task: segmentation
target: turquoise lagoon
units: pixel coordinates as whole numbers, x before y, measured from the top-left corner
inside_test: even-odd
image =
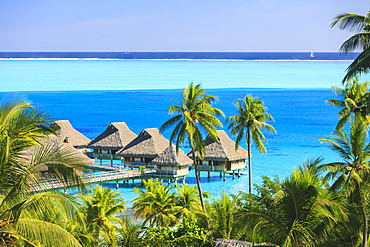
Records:
[[[201,83],[208,93],[217,96],[218,100],[216,106],[224,111],[227,117],[236,114],[233,104],[236,100],[250,94],[263,100],[275,119],[272,123],[277,130],[277,134],[267,133],[268,143],[268,154],[261,154],[253,149],[253,183],[261,184],[261,176],[271,176],[275,174],[282,178],[286,177],[293,169],[309,158],[323,157],[326,162],[338,160],[338,156],[316,138],[329,136],[337,123],[337,109],[324,102],[335,97],[330,86],[341,86],[341,80],[349,61],[244,61],[162,60],[0,60],[0,72],[1,96],[7,98],[15,93],[24,95],[35,105],[51,113],[55,119],[68,119],[76,129],[92,139],[105,130],[106,126],[112,122],[124,121],[137,134],[144,128],[160,127],[170,116],[167,112],[169,105],[180,103],[181,91],[190,82]],[[229,175],[225,183],[216,172],[208,179],[205,172],[202,176],[202,184],[204,191],[209,191],[216,198],[222,190],[228,193],[236,193],[240,191],[247,191],[248,177],[244,175],[234,180]],[[128,203],[136,196],[132,191],[133,185],[120,184],[119,190]],[[186,179],[186,184],[195,185],[194,173],[192,171]],[[103,185],[115,188],[115,183]],[[167,131],[164,136],[170,136]]]

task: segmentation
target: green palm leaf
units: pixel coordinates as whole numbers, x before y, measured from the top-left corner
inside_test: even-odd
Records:
[[[246,95],[244,99],[239,99],[234,104],[238,111],[238,115],[228,117],[226,121],[229,124],[228,129],[230,129],[232,135],[236,136],[236,140],[235,149],[237,148],[243,138],[245,138],[248,149],[249,155],[248,159],[249,179],[249,193],[252,193],[252,181],[251,158],[251,147],[252,141],[258,150],[263,153],[267,153],[267,150],[264,143],[267,142],[267,139],[261,130],[266,130],[270,132],[276,133],[275,128],[271,125],[264,122],[269,120],[272,121],[274,120],[272,116],[266,112],[266,107],[264,106],[262,101],[257,98],[254,98],[250,95]]]

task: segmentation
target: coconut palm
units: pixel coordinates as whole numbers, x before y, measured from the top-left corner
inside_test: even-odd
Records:
[[[52,216],[63,212],[66,219],[73,220],[77,210],[73,200],[66,195],[58,193],[34,193],[35,188],[44,182],[43,171],[48,167],[53,167],[55,180],[68,184],[81,180],[75,168],[82,166],[85,161],[81,160],[78,155],[72,153],[57,142],[46,144],[45,138],[54,133],[50,126],[50,116],[35,108],[23,98],[15,98],[0,103],[0,220],[0,241],[15,241],[19,244],[26,243],[30,245],[39,245],[58,246],[61,242],[67,246],[78,246],[78,241],[64,229],[56,224],[48,221]],[[41,235],[50,236],[40,239]]]
[[[108,188],[103,188],[98,184],[95,189],[91,189],[91,195],[81,195],[80,197],[83,202],[83,206],[81,211],[85,219],[88,233],[92,234],[95,247],[99,242],[99,240],[103,239],[112,243],[116,243],[117,241],[116,230],[119,228],[114,224],[119,222],[119,218],[117,218],[115,214],[124,212],[126,208],[124,199],[120,198],[120,193],[118,192],[112,191]]]
[[[177,205],[181,206],[185,215],[198,214],[203,214],[199,198],[199,195],[196,187],[192,187],[185,184],[181,185],[183,186],[176,185],[177,189],[176,193],[177,195]],[[209,196],[209,193],[205,192],[204,191],[204,196],[207,197]]]
[[[137,188],[133,189],[135,193],[139,193],[139,197],[133,200],[132,210],[136,210],[135,217],[144,217],[144,225],[148,223],[149,227],[160,226],[173,226],[180,222],[180,218],[183,213],[183,208],[177,205],[177,198],[174,192],[171,193],[171,188],[168,186],[164,186],[157,181],[149,180],[143,183],[147,191]]]
[[[195,85],[191,82],[187,88],[183,89],[183,96],[181,101],[181,105],[171,105],[169,108],[169,113],[177,115],[167,121],[161,126],[160,131],[163,131],[174,125],[175,126],[170,136],[170,146],[175,140],[177,152],[179,147],[188,142],[190,146],[193,160],[193,167],[194,167],[201,205],[203,210],[205,210],[205,206],[200,181],[200,176],[196,159],[196,153],[199,159],[203,159],[205,152],[205,143],[203,142],[204,136],[202,130],[204,130],[208,136],[217,141],[218,141],[218,133],[216,127],[220,127],[223,125],[217,117],[225,115],[220,109],[212,107],[212,103],[216,102],[216,96],[206,95],[204,89],[202,89],[200,84]]]
[[[245,230],[240,224],[237,224],[238,218],[237,214],[238,210],[237,203],[237,197],[230,198],[225,192],[222,192],[220,199],[214,199],[209,205],[208,214],[209,214],[211,230],[212,234],[217,238],[230,239],[239,239],[243,234]]]
[[[262,131],[263,129],[272,132],[277,133],[274,127],[266,122],[267,120],[274,121],[273,117],[268,113],[266,111],[266,107],[262,104],[264,102],[255,97],[254,99],[252,95],[248,95],[243,99],[239,99],[234,103],[238,111],[238,115],[231,116],[225,121],[231,124],[227,127],[231,130],[232,135],[236,136],[235,149],[237,149],[242,139],[245,137],[248,151],[249,152],[248,161],[249,183],[249,193],[252,194],[252,172],[251,153],[251,149],[252,141],[256,146],[256,147],[260,152],[265,153],[268,151],[263,143],[268,141]]]
[[[329,163],[322,166],[322,170],[328,170],[326,177],[329,180],[334,180],[331,188],[334,192],[342,188],[342,192],[348,191],[347,192],[351,202],[361,208],[362,220],[362,246],[367,246],[368,236],[368,218],[364,202],[363,186],[365,186],[368,180],[370,164],[370,145],[367,140],[368,134],[367,129],[369,124],[361,118],[354,116],[351,121],[349,133],[342,131],[336,131],[333,135],[333,137],[325,138],[320,138],[321,141],[327,143],[329,147],[338,153],[343,160],[338,162]]]
[[[124,217],[119,220],[119,226],[118,232],[120,236],[119,237],[119,241],[118,239],[119,246],[130,247],[138,246],[142,246],[142,241],[141,236],[143,232],[143,229],[141,224],[135,222],[128,217]]]
[[[351,114],[356,114],[365,118],[370,122],[370,118],[368,115],[368,102],[369,94],[370,82],[366,81],[362,83],[359,83],[357,78],[355,78],[351,81],[346,82],[343,89],[336,86],[332,87],[332,89],[338,97],[342,99],[331,100],[327,100],[327,102],[334,106],[342,108],[338,114],[338,116],[340,119],[336,127],[336,130],[339,131],[341,130],[351,117]]]
[[[370,65],[370,11],[365,16],[356,14],[344,13],[336,16],[334,20],[331,25],[332,27],[337,26],[342,30],[347,30],[356,33],[345,41],[340,48],[340,51],[346,53],[354,51],[361,51],[358,57],[349,65],[347,69],[347,73],[344,78],[343,82],[347,81],[347,80],[360,75],[369,71]]]
[[[268,209],[259,205],[242,207],[239,217],[249,231],[249,236],[253,241],[262,242],[268,242],[278,246],[293,246],[297,247],[304,246],[325,246],[328,234],[338,223],[347,220],[347,215],[345,209],[332,193],[328,192],[317,175],[315,166],[304,166],[299,169],[295,169],[291,175],[286,179],[282,183],[281,189],[270,196],[272,197],[272,203]]]

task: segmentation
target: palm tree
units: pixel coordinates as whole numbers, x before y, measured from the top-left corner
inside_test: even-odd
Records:
[[[119,224],[120,228],[118,230],[120,236],[118,241],[119,245],[119,246],[130,247],[138,246],[142,246],[142,240],[141,236],[143,232],[143,229],[141,224],[135,222],[128,217],[124,217],[119,220]]]
[[[342,108],[338,114],[338,116],[340,119],[336,127],[336,131],[340,131],[348,121],[350,118],[351,114],[357,114],[367,119],[367,121],[370,121],[370,117],[368,115],[368,105],[370,82],[366,81],[362,83],[358,83],[358,79],[356,77],[351,81],[347,81],[343,89],[336,86],[332,87],[332,89],[336,95],[343,99],[331,100],[327,100],[327,102],[334,106]]]
[[[239,224],[237,224],[238,219],[237,212],[238,212],[237,201],[238,200],[235,196],[231,198],[223,191],[220,199],[214,199],[209,205],[209,209],[208,209],[210,221],[211,231],[216,238],[233,239],[239,240],[243,234],[245,229]]]
[[[103,188],[98,185],[94,188],[96,189],[91,189],[91,195],[81,195],[80,197],[83,202],[83,206],[81,211],[84,216],[86,223],[87,227],[87,231],[92,234],[95,246],[99,243],[99,239],[103,238],[111,243],[117,242],[116,230],[119,228],[113,223],[118,223],[120,219],[116,217],[116,214],[124,212],[126,208],[124,199],[119,198],[120,194],[119,192],[112,191],[108,188]]]
[[[276,133],[275,128],[271,125],[264,122],[267,120],[273,121],[274,119],[270,114],[266,112],[266,107],[264,106],[262,101],[255,97],[254,99],[252,95],[248,95],[243,99],[239,99],[234,103],[238,111],[238,115],[234,116],[230,116],[226,121],[227,123],[230,122],[229,129],[231,129],[231,134],[235,136],[236,134],[236,142],[235,149],[237,149],[240,142],[245,136],[248,151],[249,153],[248,159],[249,183],[249,193],[252,194],[252,174],[251,151],[251,146],[252,142],[254,142],[258,150],[263,153],[268,152],[263,142],[268,142],[262,131],[264,129],[270,132]]]
[[[141,195],[133,200],[132,210],[136,210],[135,217],[144,217],[145,219],[143,223],[144,225],[148,223],[150,227],[159,226],[173,226],[180,222],[180,217],[183,213],[182,207],[177,205],[177,199],[174,192],[170,192],[171,188],[168,186],[164,186],[157,181],[149,180],[143,183],[147,191],[137,188],[133,189],[135,193],[139,193]]]
[[[269,208],[262,207],[258,204],[251,206],[242,207],[239,216],[240,221],[246,228],[253,241],[260,242],[268,242],[278,246],[292,246],[296,247],[305,246],[326,246],[327,237],[331,230],[340,222],[347,220],[346,211],[340,202],[333,194],[326,190],[318,175],[316,165],[310,164],[294,170],[292,174],[282,182],[281,189],[271,195],[273,200]]]
[[[16,98],[0,103],[0,220],[0,231],[7,234],[1,234],[1,238],[5,237],[6,241],[15,241],[19,244],[25,242],[30,245],[40,245],[56,246],[62,243],[66,246],[78,246],[78,242],[71,234],[61,227],[48,220],[62,211],[66,219],[75,220],[71,216],[76,214],[77,208],[73,201],[66,195],[58,193],[34,193],[34,187],[43,183],[42,170],[46,167],[53,167],[55,174],[55,179],[66,184],[81,181],[80,177],[75,168],[80,167],[86,162],[77,155],[73,154],[58,143],[49,143],[44,140],[54,133],[50,126],[50,116],[35,108],[23,98]],[[49,236],[40,239],[41,235]]]
[[[185,184],[181,185],[183,186],[176,185],[177,189],[176,194],[177,192],[177,205],[181,206],[183,208],[184,212],[185,215],[198,214],[203,214],[199,198],[199,195],[196,187],[191,187]],[[205,192],[203,193],[204,197],[208,197],[209,193]]]
[[[368,236],[368,219],[364,203],[363,185],[365,186],[369,176],[370,160],[370,145],[367,140],[368,134],[367,129],[369,124],[360,118],[355,116],[351,121],[349,133],[348,134],[344,131],[336,131],[333,138],[319,138],[323,142],[328,143],[329,147],[338,153],[344,161],[329,163],[322,166],[322,170],[330,170],[325,177],[329,180],[335,180],[331,187],[332,191],[338,191],[339,189],[343,189],[348,192],[348,195],[354,204],[361,208],[361,212],[363,221],[362,236],[362,246],[367,246]]]
[[[201,205],[203,210],[205,210],[205,206],[200,181],[200,176],[196,159],[196,152],[199,159],[203,159],[205,152],[205,144],[203,141],[204,137],[202,131],[203,130],[214,140],[218,141],[218,133],[216,127],[220,127],[223,125],[217,117],[218,116],[224,116],[223,112],[220,109],[212,107],[212,103],[216,102],[216,96],[206,95],[204,89],[202,89],[200,84],[195,85],[191,82],[187,88],[183,89],[183,95],[180,106],[176,105],[171,105],[169,108],[169,113],[177,115],[165,122],[160,129],[162,132],[171,126],[175,125],[175,126],[170,136],[170,145],[175,140],[177,152],[186,141],[190,144],[193,162],[193,167],[194,167]]]
[[[357,58],[349,65],[347,69],[347,73],[342,81],[343,83],[349,79],[368,72],[370,67],[370,11],[365,16],[356,14],[345,13],[343,14],[337,15],[331,25],[332,27],[337,26],[342,30],[346,30],[355,32],[355,34],[345,41],[340,48],[340,51],[346,53],[358,50],[362,51]]]

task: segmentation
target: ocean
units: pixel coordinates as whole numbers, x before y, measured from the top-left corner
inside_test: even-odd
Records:
[[[53,59],[48,55],[35,57],[31,54],[18,59],[14,56],[4,57],[4,53],[0,53],[0,84],[1,88],[0,97],[5,98],[15,94],[25,95],[34,105],[47,111],[57,120],[68,119],[76,129],[91,139],[103,132],[109,123],[123,121],[137,134],[145,128],[159,127],[172,116],[167,113],[168,106],[180,103],[181,89],[187,86],[189,82],[201,83],[207,94],[216,95],[218,100],[215,106],[223,110],[226,116],[236,115],[236,110],[232,103],[248,94],[261,98],[276,121],[270,123],[277,129],[277,134],[266,133],[268,154],[260,154],[253,148],[253,183],[261,184],[261,176],[271,176],[275,174],[283,179],[295,168],[310,158],[323,157],[325,162],[329,162],[339,160],[339,156],[317,140],[317,138],[330,136],[338,120],[336,116],[338,109],[327,104],[324,100],[336,98],[330,86],[341,86],[341,80],[351,59],[336,59],[341,55],[314,53],[312,57],[310,53],[285,54],[269,54],[274,58],[267,59],[267,54],[248,54],[254,59],[243,59],[234,54],[235,59],[226,58],[216,54],[211,59],[208,53],[200,58],[185,58],[177,53],[178,59],[161,54],[151,57],[126,59],[109,57],[109,59],[95,56],[94,59],[86,59],[80,54],[74,54],[73,59],[54,55]],[[202,176],[203,190],[211,192],[217,198],[222,190],[228,193],[236,193],[240,191],[247,191],[248,177],[244,175],[234,180],[229,175],[225,183],[216,172],[209,180],[205,172]],[[121,184],[119,190],[128,203],[136,196],[132,191],[132,185]],[[195,177],[192,172],[186,179],[186,184],[195,185]],[[325,60],[299,59],[303,54],[308,58],[317,58],[325,55]],[[115,189],[115,184],[108,183],[104,185]],[[229,133],[226,123],[223,129]],[[165,137],[169,138],[169,132],[165,132]]]

